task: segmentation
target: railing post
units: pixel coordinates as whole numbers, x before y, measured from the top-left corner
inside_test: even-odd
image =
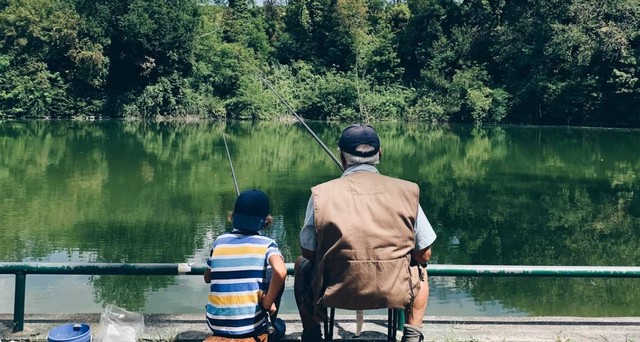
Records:
[[[18,332],[23,331],[24,327],[25,305],[26,281],[26,273],[16,273],[15,287],[15,291],[14,310],[13,332]]]

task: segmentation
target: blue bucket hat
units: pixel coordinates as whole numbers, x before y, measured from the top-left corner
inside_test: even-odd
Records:
[[[340,150],[352,155],[362,157],[371,157],[378,153],[380,148],[380,140],[375,130],[369,125],[356,124],[348,126],[344,129],[338,142]],[[371,145],[374,149],[365,153],[357,150],[358,145]]]
[[[251,233],[255,233],[264,227],[266,218],[269,214],[270,211],[268,198],[264,192],[256,189],[252,189],[241,192],[236,200],[232,217],[232,225],[234,229]]]

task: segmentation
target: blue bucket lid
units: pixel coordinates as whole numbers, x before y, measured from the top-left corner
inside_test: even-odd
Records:
[[[74,342],[89,341],[91,330],[89,325],[81,323],[73,323],[59,326],[49,331],[48,338],[48,342]]]

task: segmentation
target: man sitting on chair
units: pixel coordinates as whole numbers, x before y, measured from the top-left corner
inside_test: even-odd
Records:
[[[378,163],[382,154],[378,135],[372,127],[367,125],[351,125],[343,131],[338,143],[341,161],[345,170],[341,177],[313,187],[300,237],[302,254],[295,263],[294,294],[303,325],[302,341],[316,342],[322,340],[320,324],[327,307],[357,310],[388,308],[405,309],[407,322],[404,326],[402,341],[417,342],[422,340],[422,319],[426,309],[429,291],[425,267],[431,256],[431,245],[437,237],[419,204],[419,189],[417,184],[380,174],[374,165]]]

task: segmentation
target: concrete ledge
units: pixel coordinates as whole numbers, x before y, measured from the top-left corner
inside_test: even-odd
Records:
[[[425,317],[424,327],[425,341],[555,341],[626,341],[640,341],[640,317],[589,318],[577,317]],[[145,331],[137,341],[154,341],[201,342],[210,335],[202,314],[146,314],[145,319]],[[57,326],[69,323],[88,323],[94,331],[99,322],[100,314],[50,314],[26,315],[25,320],[24,331],[17,333],[11,332],[13,316],[8,314],[0,314],[0,341],[33,342],[47,341],[47,335],[50,330]],[[386,341],[386,315],[366,315],[362,336],[355,338],[355,315],[337,315],[334,339],[354,339],[360,341]],[[299,340],[302,333],[298,315],[293,314],[280,315],[287,325],[286,341]]]

